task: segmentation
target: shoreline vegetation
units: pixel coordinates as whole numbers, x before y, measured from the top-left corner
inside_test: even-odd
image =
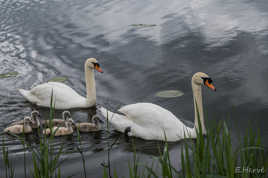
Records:
[[[165,147],[159,150],[160,156],[157,157],[156,162],[161,167],[156,170],[154,161],[151,165],[145,165],[140,162],[135,150],[135,143],[132,144],[133,148],[133,159],[129,160],[128,167],[129,178],[265,178],[268,174],[268,150],[262,145],[260,135],[255,133],[251,130],[241,139],[236,147],[232,146],[232,142],[230,132],[225,122],[220,122],[213,128],[208,130],[206,137],[202,133],[202,129],[199,123],[197,138],[186,142],[182,142],[181,155],[178,155],[178,160],[180,156],[180,170],[175,169],[171,163],[169,154],[168,143],[163,141]],[[64,161],[61,156],[64,154],[63,145],[56,151],[51,145],[54,138],[53,133],[49,136],[41,135],[42,127],[40,131],[38,128],[39,145],[34,147],[26,142],[24,134],[20,136],[13,135],[20,140],[24,150],[24,177],[45,178],[61,178],[61,165]],[[0,174],[1,177],[11,178],[15,177],[16,168],[12,166],[12,163],[9,158],[10,154],[8,148],[4,146],[4,140],[2,140],[3,147],[1,147],[3,164],[4,168]],[[107,151],[108,155],[107,162],[102,164],[103,168],[103,178],[119,178],[118,174],[121,170],[111,170],[110,153],[111,150],[118,140],[117,138],[113,143],[107,145]],[[86,168],[84,155],[78,144],[76,147],[77,152],[81,154],[81,160],[83,167],[81,171],[85,178],[90,176],[86,174]],[[33,167],[29,168],[26,164],[26,159],[25,152],[30,152],[32,159]],[[54,110],[55,104],[51,99],[50,110],[50,122],[54,117]],[[80,143],[80,135],[77,131],[78,142]],[[52,124],[49,125],[51,130]],[[107,128],[109,130],[108,121]]]

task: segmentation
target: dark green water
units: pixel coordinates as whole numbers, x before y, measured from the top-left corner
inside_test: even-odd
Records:
[[[0,130],[4,129],[12,120],[18,120],[29,114],[33,107],[17,92],[17,88],[28,88],[47,81],[56,76],[64,76],[68,78],[67,84],[85,96],[85,86],[83,64],[86,58],[93,57],[98,59],[105,73],[96,75],[98,104],[114,110],[125,104],[129,104],[137,102],[152,102],[160,105],[171,111],[177,116],[189,122],[194,121],[191,85],[190,80],[193,73],[200,71],[208,73],[212,78],[218,91],[214,93],[204,89],[204,107],[207,113],[206,124],[209,127],[221,120],[226,120],[231,130],[234,143],[239,142],[239,135],[243,135],[249,127],[260,130],[260,134],[263,142],[267,147],[268,133],[267,127],[268,105],[268,84],[267,80],[268,72],[268,3],[264,0],[257,1],[239,0],[235,1],[227,0],[205,0],[201,2],[197,0],[140,1],[104,0],[97,1],[77,0],[52,0],[48,1],[18,0],[0,0],[0,73],[15,71],[20,74],[16,77],[4,78],[0,79]],[[107,161],[107,144],[112,142],[119,135],[115,134],[110,135],[103,129],[100,133],[82,135],[82,146],[86,159],[86,168],[88,177],[99,177],[104,173],[101,163]],[[77,137],[55,139],[55,147],[63,144],[70,152],[63,157],[66,159],[62,167],[63,176],[72,175],[76,177],[82,177],[82,164],[80,155],[74,149],[78,143]],[[127,162],[132,156],[131,144],[122,139],[111,151],[111,161],[112,167],[118,169],[118,174],[127,175]],[[2,135],[0,139],[5,139],[10,151],[17,177],[23,177],[23,152],[22,145],[15,138]],[[157,143],[135,140],[142,161],[150,163],[154,158],[157,149]],[[176,89],[184,92],[183,97],[167,99],[154,97],[156,92],[170,89]],[[179,167],[180,142],[171,145],[171,153],[174,164]],[[86,111],[72,111],[74,120],[85,121],[88,117]],[[48,110],[41,110],[43,115],[48,115]],[[146,24],[149,26],[138,26],[132,24]],[[26,153],[27,159],[30,159],[30,154]],[[29,160],[28,167],[32,165]],[[2,159],[0,166],[2,170]]]

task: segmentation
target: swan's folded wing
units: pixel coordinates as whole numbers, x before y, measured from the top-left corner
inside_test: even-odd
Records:
[[[137,103],[135,104],[127,105],[119,109],[119,112],[121,112],[127,116],[127,119],[129,119],[136,123],[136,124],[147,127],[162,128],[166,128],[168,129],[173,124],[177,125],[179,121],[180,122],[176,116],[169,111],[157,105],[150,103]]]
[[[41,101],[46,99],[50,97],[51,97],[51,96],[53,89],[50,85],[47,84],[49,83],[46,83],[38,85],[31,89],[30,93],[35,96],[38,100],[42,100]]]
[[[74,103],[75,99],[79,99],[83,98],[82,96],[78,94],[70,87],[62,83],[56,82],[48,82],[46,83],[45,83],[38,85],[35,87],[31,89],[31,94],[35,96],[41,101],[47,101],[50,97],[51,99],[52,92],[55,100],[56,98],[58,102],[64,102],[69,99],[69,100],[74,99]],[[63,94],[66,97],[62,97]],[[69,97],[68,99],[66,98]]]

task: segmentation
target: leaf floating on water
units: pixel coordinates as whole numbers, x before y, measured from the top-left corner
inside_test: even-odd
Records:
[[[157,98],[158,97],[167,98],[179,97],[184,95],[185,94],[181,91],[177,90],[164,90],[166,91],[161,91],[156,93]]]
[[[227,176],[223,176],[214,174],[212,175],[211,173],[210,175],[206,175],[206,178],[227,178]]]
[[[132,24],[129,26],[136,27],[144,28],[149,27],[154,27],[158,25],[154,24]]]
[[[15,71],[16,72],[10,72],[2,74],[0,74],[0,78],[7,78],[12,77],[16,77],[19,73]]]
[[[66,81],[67,79],[67,77],[55,77],[47,81],[50,82],[62,82],[62,83]]]

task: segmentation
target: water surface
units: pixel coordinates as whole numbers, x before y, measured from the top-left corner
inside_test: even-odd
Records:
[[[102,105],[114,111],[123,105],[138,102],[153,102],[171,111],[177,116],[191,123],[194,121],[193,111],[192,94],[190,82],[191,76],[196,72],[200,71],[208,73],[212,78],[217,88],[216,94],[204,88],[204,107],[207,113],[206,122],[207,127],[212,127],[213,123],[225,120],[230,128],[234,142],[238,143],[240,135],[244,134],[249,127],[260,130],[261,137],[266,147],[268,138],[267,124],[268,108],[268,85],[266,77],[268,73],[268,14],[267,10],[268,4],[265,0],[255,1],[239,0],[235,1],[227,0],[182,0],[154,1],[150,0],[140,1],[105,0],[97,1],[75,0],[53,0],[49,1],[19,0],[0,0],[0,73],[4,73],[16,71],[20,74],[15,77],[0,79],[0,130],[4,129],[12,120],[18,120],[29,114],[33,107],[18,93],[17,88],[30,88],[36,85],[47,81],[54,77],[63,76],[69,79],[65,82],[81,94],[85,96],[85,86],[83,66],[85,59],[89,57],[94,57],[98,59],[105,73],[96,75],[96,80],[98,104]],[[106,132],[104,121],[102,131],[92,134],[83,134],[80,145],[83,149],[86,160],[87,175],[91,177],[100,177],[103,173],[102,163],[107,161],[107,145],[111,143],[119,136],[111,129],[112,134]],[[55,147],[63,144],[69,152],[64,155],[65,161],[62,168],[63,176],[72,175],[79,177],[83,176],[81,156],[74,148],[79,144],[76,137],[55,139]],[[127,162],[134,155],[130,144],[122,139],[115,145],[111,151],[111,166],[120,170],[119,175],[127,175]],[[12,154],[17,177],[23,177],[23,149],[19,141],[13,137],[2,135]],[[150,163],[155,159],[155,153],[158,148],[159,143],[145,141],[137,139],[135,142],[142,161]],[[178,98],[158,98],[154,94],[163,90],[182,90],[185,94]],[[171,146],[171,154],[175,165],[179,168],[179,157],[181,141]],[[77,121],[84,121],[88,119],[87,111],[72,111],[73,117]],[[48,110],[41,109],[43,117],[48,115]],[[143,27],[134,24],[148,24]],[[26,156],[30,160],[30,155],[27,151]]]

